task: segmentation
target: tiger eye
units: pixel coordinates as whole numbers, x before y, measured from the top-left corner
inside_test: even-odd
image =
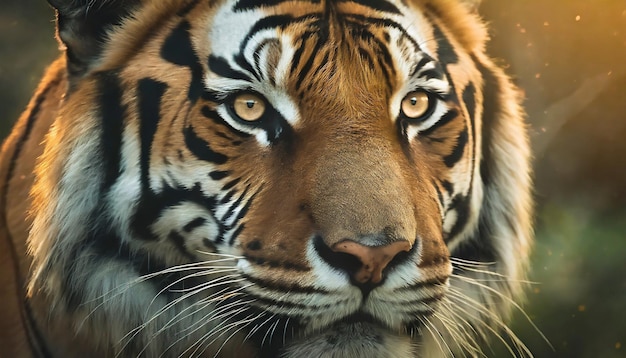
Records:
[[[402,113],[409,119],[419,119],[429,112],[430,105],[430,98],[427,93],[420,91],[416,91],[408,94],[403,100],[401,106]]]
[[[233,109],[235,114],[241,119],[245,121],[251,122],[258,121],[262,117],[266,110],[266,103],[264,99],[257,95],[249,93],[245,93],[237,96],[234,100],[233,105]]]

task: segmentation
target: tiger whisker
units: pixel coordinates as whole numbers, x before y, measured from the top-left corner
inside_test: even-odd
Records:
[[[227,275],[215,279],[201,284],[193,287],[188,290],[182,291],[184,294],[169,302],[165,306],[161,308],[155,313],[155,317],[186,299],[206,290],[217,287],[231,284],[240,282],[244,279],[229,279],[233,277],[237,277],[240,275]],[[153,298],[150,303],[149,308],[160,295],[167,290],[167,288],[176,283],[176,282],[169,285],[165,288],[158,292]],[[188,276],[184,277],[187,278]]]
[[[155,335],[158,335],[180,321],[200,311],[218,300],[217,297],[223,294],[224,292],[229,290],[229,286],[219,291],[212,295],[193,303],[178,313],[167,322],[163,326]],[[150,323],[176,304],[182,301],[182,299],[178,299],[178,300],[167,305],[170,307],[163,307],[159,312],[155,313],[151,319],[135,329],[131,332],[140,330],[146,327]],[[242,289],[241,288],[227,294],[231,295],[239,294],[236,292]],[[189,310],[196,308],[195,310],[181,317],[184,314]]]
[[[446,351],[450,353],[450,357],[453,357],[454,355],[451,349],[441,334],[436,328],[433,324],[428,317],[422,317],[424,325],[430,333],[433,338],[438,345],[441,351],[444,352]],[[446,350],[443,349],[443,346],[445,346]]]
[[[244,323],[244,325],[239,328],[232,333],[231,335],[226,338],[214,355],[214,358],[218,358],[219,354],[226,344],[232,337],[243,329],[250,325],[256,319],[262,315],[258,315],[257,317]],[[207,348],[214,342],[217,338],[207,344]]]
[[[240,329],[244,328],[265,313],[259,313],[255,318],[253,314],[248,315],[244,319],[229,323],[225,320],[223,321],[216,327],[202,336],[194,345],[197,346],[190,356],[194,356],[198,353],[202,353],[210,346],[221,337],[232,329],[242,325]],[[243,308],[236,312],[238,313],[243,312],[248,308]],[[211,341],[207,343],[208,339],[217,334]],[[220,328],[218,327],[225,323],[227,323],[226,325]],[[200,351],[198,350],[204,346],[207,346]],[[215,356],[213,357],[217,357],[217,351]],[[227,338],[230,339],[231,335]]]
[[[433,316],[441,322],[444,328],[449,333],[457,347],[459,347],[461,351],[466,351],[471,353],[484,355],[480,349],[479,349],[476,341],[471,334],[468,333],[464,325],[443,313],[444,312],[436,312]]]
[[[529,357],[533,356],[530,351],[513,332],[500,318],[498,315],[488,309],[483,305],[470,297],[462,293],[452,289],[449,293],[451,299],[456,299],[457,309],[462,311],[467,316],[473,318],[503,343],[512,356],[517,356],[513,351],[512,347],[506,341],[493,327],[482,318],[483,316],[488,318],[508,336],[515,346],[517,351],[523,356],[525,355]],[[463,308],[462,304],[477,311],[480,315],[477,315]],[[457,312],[451,311],[458,319],[460,317]]]
[[[261,345],[263,346],[265,345],[265,341],[269,333],[269,340],[271,341],[273,338],[275,331],[276,327],[280,321],[280,319],[277,319],[268,329],[263,338],[262,341]],[[273,318],[276,317],[276,313],[269,318]]]
[[[451,258],[450,256],[450,261],[454,264],[461,265],[485,268],[485,269],[490,266],[494,266],[498,263],[497,262],[489,261],[480,261],[470,260],[452,256]]]
[[[168,328],[181,321],[207,308],[207,307],[221,300],[217,298],[213,298],[209,299],[204,299],[200,301],[193,304],[184,310],[195,308],[195,310],[181,317],[178,317],[180,314],[173,318],[174,322],[169,322],[166,327]],[[244,289],[243,287],[227,294],[232,297],[237,296],[245,296],[240,291]],[[220,306],[218,309],[212,311],[212,314],[219,314],[227,308],[224,308],[232,304]],[[197,325],[203,325],[197,322],[193,322],[193,323],[184,328],[181,332],[187,331],[191,329]],[[234,302],[238,304],[241,302]]]
[[[483,274],[500,278],[499,280],[493,279],[494,280],[484,279],[481,280],[485,281],[496,282],[500,281],[505,282],[516,282],[528,284],[538,284],[538,283],[526,280],[515,280],[508,276],[494,271],[489,270],[487,267],[479,265],[474,265],[460,264],[454,261],[456,260],[451,258],[451,262],[453,266],[466,271]]]
[[[204,341],[204,337],[219,329],[222,325],[227,325],[228,321],[227,320],[223,320],[213,327],[209,332],[205,333],[202,337],[192,344],[179,355],[183,356],[193,349],[193,352],[189,355],[192,356],[199,349],[199,345],[202,345]],[[201,328],[199,327],[194,330],[186,335],[181,337],[176,340],[168,347],[166,351],[170,349],[175,345],[191,335]],[[232,311],[233,316],[234,315],[238,314],[247,310],[247,309],[242,302],[241,305],[242,307]],[[213,318],[210,314],[204,317],[201,321],[208,322]]]
[[[520,305],[511,298],[499,292],[493,288],[476,281],[471,278],[464,276],[453,275],[452,276],[468,283],[473,284],[490,292],[498,297],[503,299],[514,307],[522,314],[525,319],[542,338],[554,351],[554,348],[547,338],[535,324],[530,317]]]
[[[233,277],[237,277],[237,275],[229,275],[217,279],[197,286],[194,291],[188,292],[174,300],[170,301],[163,307],[153,314],[151,318],[127,333],[121,340],[127,339],[127,343],[122,347],[124,347],[145,328],[167,311],[176,306],[183,301],[192,296],[207,289],[240,281],[241,280],[234,280],[216,283],[214,281],[223,281],[224,278]],[[154,337],[160,334],[181,320],[176,318],[196,305],[192,304],[178,313],[165,324],[148,342],[148,345],[154,338]],[[158,293],[157,293],[151,302],[151,306],[157,296],[161,294],[164,291],[162,290]],[[209,298],[220,294],[219,293],[209,296]],[[195,311],[190,314],[196,313]]]
[[[205,266],[212,262],[201,262],[181,265],[173,266],[160,271],[140,276],[133,280],[119,285],[92,299],[85,301],[83,305],[101,300],[107,296],[109,299],[114,298],[123,293],[131,287],[137,284],[141,283],[158,276],[173,273],[182,272],[190,270],[222,269],[233,268],[230,266]],[[117,293],[110,295],[117,290]],[[102,302],[106,304],[106,301]]]

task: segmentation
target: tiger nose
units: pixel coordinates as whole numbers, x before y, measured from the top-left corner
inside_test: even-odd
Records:
[[[347,240],[334,244],[331,248],[332,251],[349,255],[357,259],[361,265],[356,270],[351,273],[353,280],[361,284],[365,284],[369,282],[373,284],[377,284],[381,282],[383,278],[383,271],[396,256],[402,252],[408,252],[411,248],[411,244],[407,241],[397,241],[386,245],[378,246],[368,246],[352,241]]]

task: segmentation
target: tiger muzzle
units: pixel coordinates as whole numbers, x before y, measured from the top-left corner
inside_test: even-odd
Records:
[[[318,166],[311,201],[312,214],[318,235],[316,248],[321,257],[330,265],[348,273],[354,285],[376,286],[382,284],[386,272],[412,255],[416,249],[421,247],[419,240],[441,237],[439,226],[431,224],[435,219],[439,212],[437,207],[420,207],[419,202],[435,202],[422,198],[426,195],[418,189],[423,182],[410,171],[402,152],[376,143],[369,143],[368,148],[360,151],[349,149],[325,157]]]

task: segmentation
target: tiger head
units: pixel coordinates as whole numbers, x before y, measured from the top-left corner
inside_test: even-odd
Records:
[[[516,89],[484,53],[486,33],[477,15],[462,2],[438,0],[265,1],[237,0],[52,1],[58,13],[58,35],[65,47],[68,87],[38,167],[33,210],[34,225],[29,239],[34,262],[30,293],[44,295],[55,315],[68,321],[84,345],[122,356],[425,357],[477,354],[485,332],[509,331],[503,322],[520,289],[530,242],[528,146]]]

